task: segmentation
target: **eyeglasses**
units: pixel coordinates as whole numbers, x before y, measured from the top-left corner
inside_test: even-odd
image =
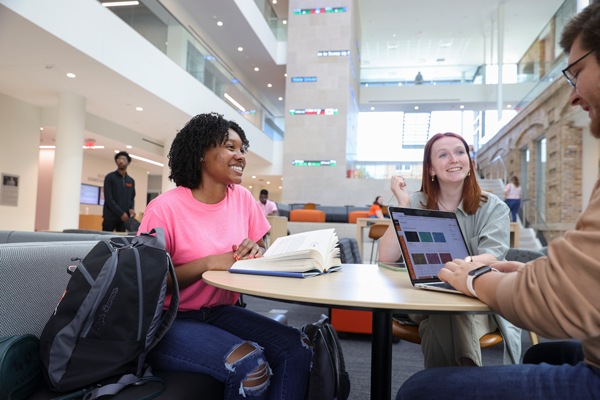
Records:
[[[562,70],[562,72],[568,82],[572,87],[574,89],[576,89],[576,83],[577,77],[568,71],[571,69],[571,68],[584,59],[594,51],[595,50],[590,50],[590,51],[572,63],[567,66],[566,68]]]

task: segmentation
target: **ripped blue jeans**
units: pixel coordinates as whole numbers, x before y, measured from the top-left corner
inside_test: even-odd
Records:
[[[188,312],[179,312],[175,321],[165,336],[150,353],[149,360],[155,370],[163,370],[197,372],[209,375],[225,384],[225,399],[304,399],[304,394],[308,381],[312,352],[305,344],[299,330],[238,306],[221,306]]]

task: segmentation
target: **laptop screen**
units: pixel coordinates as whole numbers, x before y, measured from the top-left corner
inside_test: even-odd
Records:
[[[415,283],[439,282],[438,273],[445,263],[457,258],[463,259],[470,255],[454,212],[396,207],[390,207],[389,210],[411,280]]]

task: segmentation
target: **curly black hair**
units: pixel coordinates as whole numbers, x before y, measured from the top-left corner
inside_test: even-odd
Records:
[[[178,132],[173,141],[168,155],[170,172],[169,179],[174,181],[176,185],[192,189],[197,188],[201,182],[201,163],[207,150],[224,144],[228,139],[228,132],[230,128],[237,133],[242,141],[242,152],[246,152],[250,144],[243,130],[236,122],[224,119],[222,115],[214,112],[197,115],[187,122],[185,126]]]

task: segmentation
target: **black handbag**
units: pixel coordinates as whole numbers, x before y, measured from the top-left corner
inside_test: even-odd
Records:
[[[39,341],[36,336],[29,334],[0,338],[0,400],[17,400],[26,399],[37,390],[41,381],[41,365],[39,353]]]
[[[336,332],[326,315],[322,315],[321,319],[315,323],[304,325],[301,329],[307,336],[311,343],[311,347],[313,351],[311,370],[305,400],[345,400],[349,397],[350,389],[350,382],[349,375],[346,369],[341,345]]]

